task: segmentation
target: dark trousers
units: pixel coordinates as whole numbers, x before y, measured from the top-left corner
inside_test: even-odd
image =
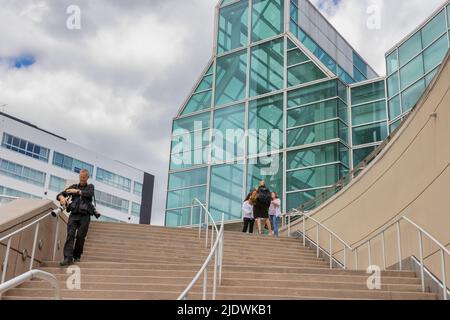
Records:
[[[249,230],[249,233],[253,233],[255,219],[245,218],[244,217],[244,222],[243,233],[247,233],[247,230]]]
[[[88,232],[90,221],[90,215],[75,215],[71,214],[68,221],[67,228],[67,239],[64,246],[64,258],[68,260],[78,259],[81,258],[86,237]]]

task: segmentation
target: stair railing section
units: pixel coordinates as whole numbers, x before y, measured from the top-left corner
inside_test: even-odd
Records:
[[[351,246],[344,241],[341,237],[317,220],[306,213],[302,213],[296,209],[293,209],[293,213],[285,215],[285,223],[287,223],[288,233],[290,237],[291,217],[299,217],[302,221],[302,233],[301,231],[303,246],[306,246],[306,224],[307,220],[312,221],[314,225],[316,238],[315,241],[308,239],[315,248],[316,246],[316,255],[318,259],[320,256],[320,251],[322,250],[325,255],[329,257],[329,265],[330,269],[333,269],[333,261],[343,269],[347,269],[347,251],[352,251]],[[327,231],[328,237],[328,251],[324,249],[321,249],[319,235],[321,230]],[[336,241],[342,245],[343,249],[343,263],[333,256],[339,251],[333,250],[333,246]],[[325,248],[325,245],[321,247]]]
[[[5,284],[6,276],[8,268],[9,258],[9,254],[11,250],[12,241],[13,237],[19,234],[28,229],[35,228],[34,237],[32,248],[31,258],[30,259],[29,272],[33,271],[33,265],[35,258],[36,248],[38,243],[38,239],[40,227],[40,222],[47,218],[47,217],[52,216],[58,219],[59,214],[60,214],[65,210],[63,207],[59,207],[59,208],[52,210],[46,214],[32,222],[8,234],[0,239],[0,243],[7,241],[6,250],[4,259],[3,264],[3,268],[0,281],[0,285]],[[53,261],[56,256],[58,235],[59,231],[59,225],[58,220],[56,224],[54,247],[53,248]],[[12,284],[20,285],[23,282],[20,282],[22,276],[26,277],[25,275],[21,275],[7,282],[9,283],[8,288],[12,282]],[[32,273],[35,277],[37,273]],[[2,292],[0,289],[0,299]]]
[[[324,252],[324,255],[329,257],[330,263],[330,269],[334,269],[333,261],[339,266],[344,269],[348,269],[347,257],[348,253],[353,257],[354,264],[354,269],[358,271],[358,251],[366,246],[367,249],[368,265],[372,266],[373,256],[372,244],[379,238],[381,244],[382,270],[387,270],[387,257],[385,247],[385,235],[391,228],[395,228],[396,256],[392,261],[396,261],[398,266],[398,270],[403,271],[402,262],[403,258],[402,254],[403,250],[401,238],[401,222],[404,221],[415,229],[418,239],[417,246],[411,249],[417,249],[419,253],[418,261],[420,272],[422,291],[426,291],[425,284],[424,269],[425,271],[424,245],[423,238],[426,237],[437,246],[440,258],[440,265],[442,279],[438,285],[442,288],[442,295],[444,300],[448,300],[449,295],[447,285],[446,262],[446,257],[450,256],[450,251],[424,229],[409,218],[405,216],[399,217],[379,231],[357,245],[353,247],[348,244],[339,236],[325,225],[306,213],[294,209],[291,213],[283,214],[283,224],[287,227],[289,237],[291,234],[291,218],[297,217],[296,221],[300,220],[302,230],[298,232],[302,240],[303,245],[306,246],[307,239],[311,244],[311,246],[316,248],[317,256],[319,259],[319,251]],[[334,255],[340,251],[333,249],[333,240],[336,240],[342,244],[343,248],[343,262],[339,261]],[[326,245],[321,245],[319,236],[320,230],[326,231],[329,236],[329,247],[327,252]],[[306,232],[315,229],[315,237],[307,237]],[[306,225],[308,221],[312,221],[313,225],[308,231]]]
[[[203,274],[203,282],[202,299],[207,300],[208,276],[208,270],[210,265],[214,263],[213,276],[212,301],[216,299],[217,286],[222,284],[222,269],[223,261],[224,239],[224,215],[222,212],[222,217],[220,229],[209,210],[197,199],[194,199],[192,203],[192,207],[200,207],[200,215],[198,229],[199,227],[199,239],[201,238],[202,232],[205,225],[205,247],[208,248],[210,242],[210,252],[204,263],[193,279],[177,300],[187,300],[189,294],[200,278]],[[202,217],[204,211],[205,220],[203,225],[202,221]],[[211,226],[211,239],[209,239],[209,229]],[[215,241],[214,240],[214,234],[216,234]],[[192,216],[193,209],[192,208],[191,214]]]
[[[61,289],[60,288],[60,284],[57,278],[53,275],[44,271],[35,269],[36,270],[31,270],[2,284],[0,286],[0,298],[3,293],[8,291],[17,287],[25,282],[30,281],[36,279],[45,280],[51,284],[55,291],[55,300],[60,300],[61,298],[60,293]]]

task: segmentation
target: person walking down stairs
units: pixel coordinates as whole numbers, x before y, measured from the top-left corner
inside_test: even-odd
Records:
[[[247,233],[247,231],[251,234],[253,233],[255,220],[253,214],[253,203],[251,202],[252,194],[254,199],[257,191],[254,188],[247,196],[244,202],[242,207],[243,215],[244,222],[243,233]]]
[[[271,223],[273,228],[273,232],[276,237],[278,237],[279,232],[278,231],[278,222],[279,218],[281,215],[281,202],[277,193],[276,192],[272,192],[271,194],[272,198],[271,204],[269,208],[269,214]]]
[[[270,235],[273,235],[272,229],[269,217],[269,209],[271,202],[271,194],[269,189],[267,188],[264,180],[259,182],[259,186],[257,190],[257,194],[256,201],[253,208],[254,217],[256,220],[259,234],[262,234],[262,229],[261,220],[265,220],[269,230],[270,230]]]

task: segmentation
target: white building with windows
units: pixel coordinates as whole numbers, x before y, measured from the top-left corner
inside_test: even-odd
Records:
[[[57,194],[70,184],[78,182],[78,174],[81,169],[87,169],[90,173],[90,183],[95,184],[97,209],[102,215],[102,220],[132,223],[150,224],[154,181],[154,176],[125,164],[108,158],[102,155],[69,142],[64,138],[56,135],[10,115],[0,112],[0,204],[11,201],[14,197],[45,198],[55,200]]]

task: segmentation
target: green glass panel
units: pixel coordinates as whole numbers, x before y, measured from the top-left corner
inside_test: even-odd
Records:
[[[199,93],[193,95],[187,104],[182,113],[182,115],[184,115],[196,112],[202,110],[206,109],[211,108],[211,102],[212,92],[211,90]]]
[[[354,128],[353,129],[353,145],[361,145],[375,142],[382,141],[387,138],[387,125],[385,121],[381,123],[371,124],[370,125]]]
[[[191,168],[199,165],[203,165],[208,163],[209,155],[209,147],[206,147],[202,149],[202,148],[194,150],[183,150],[178,152],[174,152],[171,156],[170,163],[170,170],[185,169]]]
[[[400,66],[401,66],[405,64],[421,51],[423,47],[422,46],[421,34],[422,33],[418,32],[414,35],[403,44],[400,46],[399,51]]]
[[[293,191],[309,189],[324,187],[333,185],[340,179],[341,169],[341,164],[334,164],[318,167],[310,168],[287,172],[287,191]]]
[[[288,50],[293,49],[298,47],[288,38],[287,43],[287,48]]]
[[[310,82],[328,77],[312,62],[310,62],[299,65],[288,68],[288,85],[289,87]]]
[[[211,187],[209,199],[209,209],[216,221],[220,221],[223,212],[225,220],[237,220],[241,219],[242,213],[241,209],[243,200],[243,164],[234,164],[232,165],[213,166],[211,169]]]
[[[195,127],[195,123],[198,122],[197,125],[202,128],[205,129],[210,127],[210,117],[211,113],[210,112],[206,112],[201,114],[189,117],[182,118],[174,121],[173,128],[174,133],[176,132],[175,131],[180,129],[190,131],[188,132],[194,131]]]
[[[445,10],[442,10],[440,13],[429,22],[427,24],[422,30],[421,35],[422,35],[422,39],[423,47],[425,48],[440,36],[446,31]]]
[[[168,227],[176,227],[194,225],[199,224],[200,218],[200,207],[198,206],[191,209],[192,208],[187,208],[171,210],[166,211],[166,215],[165,226]],[[205,213],[203,209],[202,214],[202,221],[206,221],[204,215]]]
[[[169,174],[169,183],[168,189],[170,190],[174,189],[200,185],[207,183],[207,168],[201,168],[193,170],[173,173]]]
[[[295,208],[299,208],[302,205],[308,202],[321,195],[321,193],[325,191],[327,189],[317,189],[319,190],[314,190],[306,191],[291,193],[287,194],[287,210],[291,210]]]
[[[438,40],[432,45],[427,49],[423,53],[425,69],[425,74],[432,70],[437,66],[441,64],[448,50],[448,39],[446,34]]]
[[[345,83],[340,80],[337,80],[338,88],[338,95],[347,105],[348,103],[348,87]]]
[[[169,191],[167,194],[167,208],[169,209],[190,206],[195,198],[199,199],[203,203],[205,202],[206,192],[206,186],[202,186],[204,187],[199,187],[184,189],[173,191]]]
[[[220,54],[246,45],[248,41],[248,0],[242,0],[234,4],[220,9],[219,18],[218,38],[217,45],[218,54]]]
[[[399,66],[399,64],[397,54],[397,50],[395,50],[386,58],[387,74],[389,75],[394,72],[398,70]]]
[[[310,60],[299,48],[292,50],[288,51],[287,60],[288,66],[293,66],[291,65],[302,63]]]
[[[389,101],[388,105],[389,113],[389,119],[392,120],[398,117],[401,113],[400,97],[398,94],[398,96]]]
[[[264,157],[253,159],[249,159],[248,165],[247,178],[247,187],[246,192],[248,192],[254,188],[258,187],[259,181],[264,179],[269,190],[276,192],[281,196],[283,191],[283,158],[281,154],[275,156],[269,157]]]
[[[245,107],[242,103],[238,105],[216,110],[214,114],[214,137],[212,145],[213,146],[212,157],[214,161],[220,161],[231,160],[244,155],[245,131]]]
[[[410,109],[414,107],[425,90],[425,83],[424,79],[422,79],[412,86],[403,92],[402,95],[403,112],[409,111]]]
[[[424,68],[423,55],[421,54],[418,56],[410,62],[400,70],[401,86],[402,91],[404,89],[412,83],[416,81],[421,77],[424,75]]]
[[[252,17],[252,42],[260,41],[260,40],[275,36],[279,34],[283,33],[284,21],[284,0],[253,0]]]
[[[390,131],[391,133],[395,131],[400,125],[402,123],[402,119],[399,119],[390,126]]]
[[[221,57],[217,59],[215,98],[215,102],[216,106],[234,102],[244,99],[246,95],[246,77],[247,55],[245,50]]]
[[[355,149],[353,152],[353,159],[354,167],[358,166],[362,161],[372,153],[376,148],[375,146],[370,146],[372,147],[368,147],[359,149]]]
[[[347,124],[348,124],[348,107],[345,103],[340,100],[338,100],[338,115],[341,120]]]
[[[388,97],[392,97],[399,93],[399,89],[400,91],[399,84],[399,74],[400,73],[396,72],[390,76],[387,80],[388,96]]]
[[[356,126],[357,125],[361,125],[367,123],[375,122],[377,121],[386,120],[387,117],[386,112],[386,101],[378,101],[380,102],[371,103],[352,108],[352,124]]]
[[[352,105],[355,105],[364,103],[385,98],[385,81],[380,81],[357,87],[351,88]]]
[[[338,117],[338,111],[339,99],[327,100],[329,101],[320,102],[305,106],[300,107],[293,109],[288,110],[288,128],[304,125],[310,124],[321,121]]]
[[[439,68],[436,68],[425,77],[426,85],[427,86],[429,85],[434,78]]]
[[[288,92],[288,100],[287,104],[288,108],[291,108],[310,103],[330,98],[337,96],[337,82],[334,80],[330,81],[322,82],[321,83],[298,89]]]
[[[334,162],[340,161],[340,143],[329,144],[290,152],[287,153],[287,170],[298,169]]]
[[[249,104],[249,137],[248,150],[249,155],[263,153],[283,148],[283,94],[278,95],[252,101]]]
[[[340,121],[339,122],[339,138],[348,144],[349,142],[349,130],[347,125]]]
[[[283,39],[279,39],[265,43],[252,48],[251,55],[250,84],[250,96],[256,96],[278,90],[283,88],[283,76],[284,56],[283,54],[284,50]]]
[[[319,124],[302,127],[295,129],[289,130],[287,136],[287,141],[288,147],[292,147],[304,145],[338,138],[338,121],[331,121],[329,122],[321,123]]]
[[[196,90],[195,93],[206,90],[211,89],[212,89],[212,87],[213,75],[208,75],[204,77],[199,85]]]

